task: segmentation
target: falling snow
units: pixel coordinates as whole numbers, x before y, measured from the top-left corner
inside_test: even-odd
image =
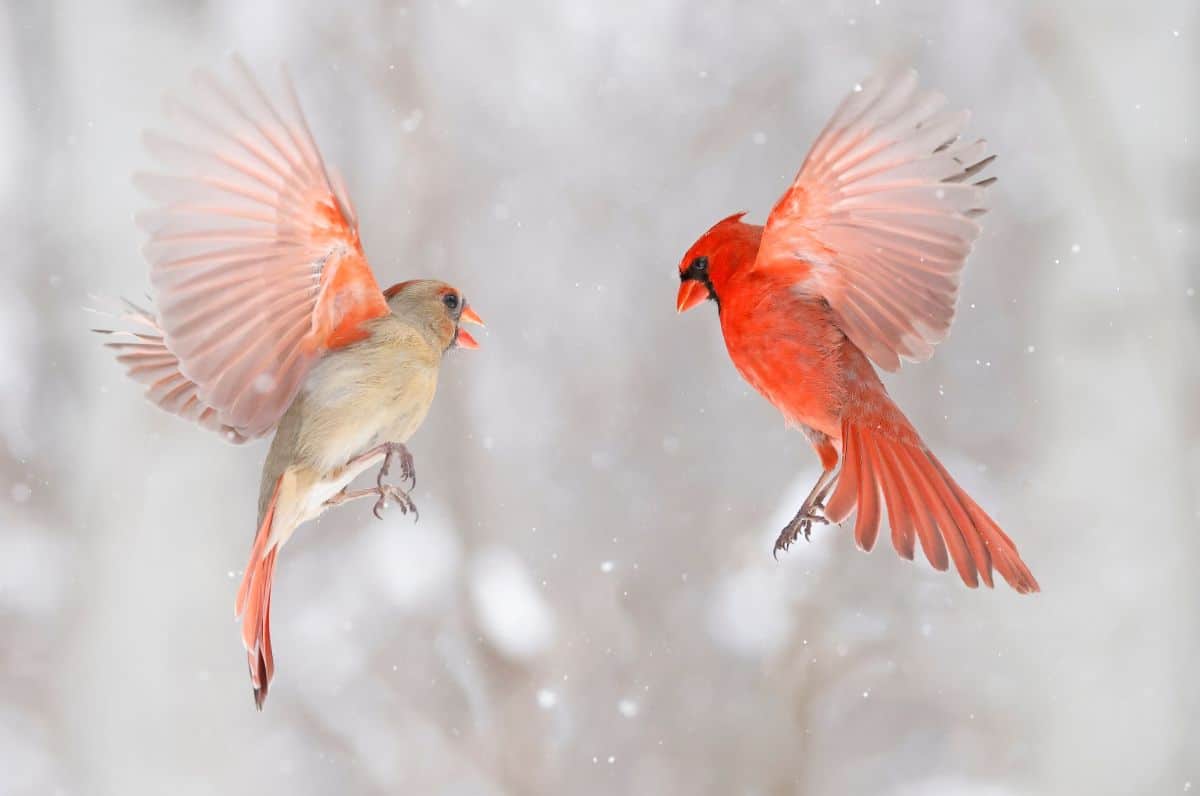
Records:
[[[1187,668],[1197,614],[1192,575],[1200,507],[1188,490],[1196,471],[1200,202],[1186,177],[1194,171],[1196,14],[1192,0],[1162,0],[1131,11],[1114,4],[819,3],[748,12],[738,4],[448,3],[289,4],[290,24],[269,5],[226,2],[99,6],[66,0],[47,12],[16,2],[0,13],[0,223],[8,234],[0,318],[0,622],[14,645],[0,676],[0,793],[243,793],[267,783],[300,796],[345,787],[381,793],[820,793],[957,794],[1190,792],[1197,777],[1185,706],[1200,704],[1200,686]],[[391,509],[376,521],[367,500],[336,508],[298,531],[278,557],[271,628],[277,674],[264,715],[255,715],[233,604],[256,528],[258,482],[269,439],[235,445],[150,407],[90,331],[89,295],[143,297],[150,284],[133,215],[148,207],[129,175],[157,167],[141,145],[141,130],[164,123],[159,98],[239,50],[269,84],[285,60],[331,178],[344,180],[379,284],[429,276],[458,285],[488,322],[480,352],[449,351],[429,418],[413,438],[420,522]],[[709,223],[737,210],[761,225],[832,110],[892,50],[913,59],[925,88],[972,112],[963,143],[985,137],[997,179],[959,286],[956,321],[929,361],[881,375],[890,393],[955,480],[1011,535],[1046,589],[1034,598],[961,584],[930,566],[919,533],[910,563],[896,556],[886,513],[870,556],[856,551],[854,514],[772,559],[772,546],[819,476],[818,458],[728,362],[716,306],[675,314],[676,263]],[[279,386],[266,374],[243,397],[252,403]],[[1113,510],[1113,497],[1134,489],[1136,510]],[[926,197],[946,206],[960,194],[948,186]],[[1126,626],[1156,643],[1130,646]],[[927,273],[942,261],[916,255]]]

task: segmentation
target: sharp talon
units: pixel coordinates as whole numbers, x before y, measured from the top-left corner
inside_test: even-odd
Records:
[[[373,512],[378,519],[383,519],[381,512],[388,508],[389,502],[395,504],[405,516],[411,512],[414,516],[414,523],[418,518],[419,514],[415,503],[412,499],[410,494],[397,486],[385,483],[375,491],[380,495],[374,507]]]
[[[415,467],[413,457],[404,444],[396,443],[388,443],[383,446],[385,453],[377,475],[377,487],[382,490],[388,486],[384,481],[385,477],[389,475],[393,456],[399,457],[400,466],[401,482],[408,482],[411,489],[415,489],[416,484]]]
[[[410,489],[415,489],[416,483],[414,459],[406,447],[401,449],[401,480],[410,482]]]
[[[405,496],[405,500],[408,510],[410,510],[413,515],[414,523],[419,519],[419,513],[415,503],[412,501],[411,496],[406,494]]]

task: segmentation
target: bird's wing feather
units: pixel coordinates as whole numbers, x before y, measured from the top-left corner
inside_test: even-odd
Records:
[[[200,398],[197,385],[181,373],[179,359],[167,348],[156,318],[147,310],[127,302],[124,310],[114,316],[115,325],[126,328],[102,328],[94,330],[113,338],[104,345],[115,351],[118,362],[125,367],[128,376],[145,385],[147,399],[165,410],[219,433],[232,443],[239,444],[248,440],[239,430],[221,422],[218,411]]]
[[[917,73],[910,71],[877,76],[861,85],[843,102],[813,146],[792,185],[778,201],[767,221],[754,268],[788,274],[798,291],[827,299],[844,333],[881,368],[898,370],[901,358],[924,361],[947,334],[954,316],[961,269],[981,226],[973,219],[984,212],[985,187],[995,179],[973,179],[990,161],[984,140],[967,143],[958,140],[970,114],[942,111],[946,98],[937,92],[917,90]]]
[[[177,359],[179,373],[195,386],[196,399],[214,410],[218,422],[249,438],[271,429],[291,402],[310,368],[323,352],[363,338],[363,321],[387,314],[388,307],[363,254],[354,213],[339,179],[330,178],[287,77],[284,112],[274,105],[241,61],[235,61],[235,79],[224,85],[205,72],[198,75],[196,105],[172,104],[181,137],[147,133],[147,147],[165,168],[164,173],[138,175],[135,182],[158,204],[138,218],[150,235],[145,249],[157,301],[163,346]]]

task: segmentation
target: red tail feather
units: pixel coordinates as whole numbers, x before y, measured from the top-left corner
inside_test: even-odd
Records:
[[[981,579],[986,586],[993,587],[993,567],[1019,594],[1040,591],[1037,581],[1021,559],[1013,542],[985,512],[963,491],[933,454],[926,448],[894,406],[890,408],[897,415],[884,424],[859,420],[844,422],[842,441],[842,469],[825,511],[831,521],[841,523],[858,506],[854,537],[861,548],[868,551],[875,545],[884,504],[892,531],[893,546],[901,556],[911,560],[914,552],[914,531],[929,562],[938,570],[947,570],[951,559],[964,583],[975,589]],[[898,426],[902,433],[887,433]]]
[[[278,482],[273,496],[260,525],[236,600],[236,616],[242,621],[241,634],[246,650],[256,706],[261,710],[274,672],[274,666],[270,635],[270,603],[274,568],[278,547],[273,545],[267,550],[280,486]]]

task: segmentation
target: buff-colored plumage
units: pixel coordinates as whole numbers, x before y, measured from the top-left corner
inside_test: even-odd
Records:
[[[158,204],[140,217],[150,236],[146,252],[157,297],[156,312],[131,306],[123,316],[129,325],[108,344],[154,403],[238,443],[276,431],[262,472],[257,533],[236,602],[256,703],[261,708],[275,669],[270,636],[271,585],[279,550],[297,528],[332,506],[361,497],[377,497],[376,514],[392,498],[406,513],[416,508],[405,489],[383,482],[393,455],[400,455],[402,479],[416,480],[405,444],[425,418],[433,400],[443,355],[453,347],[478,347],[460,323],[482,323],[458,290],[438,280],[411,280],[380,291],[362,250],[354,211],[340,180],[323,162],[289,83],[284,105],[276,106],[245,67],[235,61],[235,81],[225,84],[203,73],[197,80],[201,93],[195,105],[172,105],[186,137],[147,136],[150,151],[169,168],[168,173],[140,176],[138,182]],[[375,488],[348,491],[349,484],[361,473],[382,464]]]
[[[424,419],[434,397],[442,354],[451,347],[456,330],[447,317],[440,293],[454,290],[441,282],[412,283],[407,292],[421,292],[420,301],[403,301],[402,295],[391,298],[392,314],[367,322],[368,336],[359,342],[330,353],[314,366],[307,382],[280,421],[263,470],[263,488],[260,497],[260,521],[267,495],[286,464],[309,467],[319,472],[332,472],[352,455],[386,441],[405,443]],[[434,323],[446,318],[444,330]]]

